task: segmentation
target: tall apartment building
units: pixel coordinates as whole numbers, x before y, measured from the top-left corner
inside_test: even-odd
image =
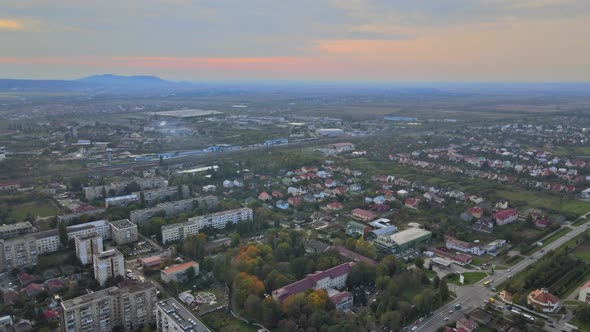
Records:
[[[210,330],[191,313],[172,297],[166,300],[157,302],[156,307],[156,315],[157,331],[166,332],[210,332]]]
[[[103,244],[102,237],[95,233],[91,234],[85,235],[75,237],[75,245],[76,255],[80,260],[83,265],[91,264],[93,261],[94,254],[103,252]]]
[[[138,240],[138,230],[137,225],[126,219],[121,220],[117,220],[110,223],[111,233],[112,238],[117,245],[120,245],[135,242]]]
[[[207,205],[209,209],[217,206],[218,200],[216,196],[210,195],[187,199],[157,204],[155,207],[131,211],[130,216],[131,223],[139,224],[148,220],[157,213],[163,211],[167,216],[192,211],[196,201],[199,205]]]
[[[28,235],[7,239],[0,239],[0,271],[9,271],[15,268],[22,268],[34,266],[37,264],[37,258],[38,254],[37,250],[36,237]]]
[[[65,332],[94,331],[111,331],[118,326],[127,331],[137,330],[140,325],[153,322],[156,300],[156,289],[154,285],[148,282],[130,284],[123,287],[112,287],[62,302],[59,311],[61,331]]]
[[[253,210],[249,208],[241,208],[232,210],[224,211],[203,216],[199,216],[191,218],[186,222],[168,225],[166,225],[161,228],[162,236],[162,242],[165,243],[176,241],[184,239],[188,236],[193,235],[198,233],[198,231],[206,227],[212,227],[218,229],[222,229],[226,227],[227,223],[231,223],[236,224],[240,222],[252,220],[253,218]]]
[[[94,254],[93,259],[94,276],[101,286],[104,286],[109,278],[114,278],[118,276],[124,276],[124,272],[125,268],[124,263],[124,257],[122,253],[116,249],[112,249]]]

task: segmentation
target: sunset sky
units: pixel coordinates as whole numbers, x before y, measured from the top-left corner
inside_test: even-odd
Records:
[[[277,80],[445,81],[590,81],[590,0],[313,0],[107,0],[93,1],[71,0],[0,0],[0,78],[48,78],[71,79],[100,73],[156,75],[170,80]]]

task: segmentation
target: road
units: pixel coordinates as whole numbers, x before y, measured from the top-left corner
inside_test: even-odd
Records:
[[[497,270],[493,276],[486,277],[474,285],[457,287],[456,292],[457,298],[441,307],[419,325],[416,331],[431,332],[435,332],[439,327],[443,326],[447,323],[458,319],[474,308],[482,306],[485,300],[496,294],[489,289],[495,284],[498,285],[502,283],[512,276],[524,271],[529,266],[533,264],[550,251],[554,250],[561,246],[574,237],[589,229],[590,221],[589,221],[577,227],[570,226],[574,223],[568,223],[565,227],[572,229],[569,233],[546,246],[542,252],[540,251],[530,256],[526,256],[524,260],[516,264],[507,270]],[[489,280],[493,280],[491,287],[484,287],[483,283]],[[460,304],[463,308],[453,312],[454,304]],[[557,326],[565,324],[565,320],[558,322],[554,322]],[[590,213],[590,211],[584,215],[580,218],[586,218]],[[448,321],[444,321],[444,317],[448,317]]]

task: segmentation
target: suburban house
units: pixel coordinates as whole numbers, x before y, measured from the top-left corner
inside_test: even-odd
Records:
[[[480,256],[486,253],[485,249],[478,245],[459,240],[451,236],[445,235],[445,239],[446,247],[449,249],[457,250],[463,252],[469,253],[475,255]]]
[[[327,203],[326,208],[329,210],[341,210],[343,208],[343,204],[342,204],[338,202]]]
[[[352,216],[363,221],[368,221],[376,218],[377,216],[375,213],[370,211],[358,208],[352,210]]]
[[[476,330],[478,325],[475,321],[465,317],[461,318],[462,319],[457,320],[456,325],[457,330],[460,331],[472,332]]]
[[[529,294],[527,297],[527,304],[534,306],[538,310],[547,313],[552,313],[557,311],[560,307],[560,299],[556,296],[552,294],[546,289],[542,288],[543,289],[538,289],[531,292]]]
[[[479,219],[483,216],[482,215],[483,210],[479,207],[475,206],[477,207],[472,207],[467,209],[467,210],[473,217],[474,218]]]
[[[346,234],[350,236],[358,236],[356,235],[364,236],[366,230],[367,232],[371,228],[363,224],[358,223],[358,222],[351,221],[347,223],[346,230]]]
[[[302,198],[298,196],[294,197],[289,197],[287,200],[287,202],[291,205],[295,206],[299,206],[302,202]]]
[[[409,207],[407,208],[417,209],[420,202],[420,199],[416,198],[406,198],[404,202],[404,206]]]
[[[492,215],[493,219],[497,222],[495,223],[500,226],[508,224],[513,222],[517,220],[518,218],[518,211],[515,209],[509,209],[505,210],[501,210]]]
[[[352,268],[356,263],[352,262],[348,262],[324,271],[317,272],[308,276],[305,278],[293,283],[272,291],[272,297],[276,300],[282,303],[290,296],[298,294],[309,289],[326,290],[329,298],[339,310],[351,308],[353,303],[353,295],[346,291],[337,291],[346,287],[346,280]]]
[[[580,287],[579,292],[578,300],[585,303],[590,304],[590,280],[588,281]]]
[[[270,196],[267,192],[263,192],[259,194],[258,199],[262,201],[267,201],[272,199],[271,194]]]

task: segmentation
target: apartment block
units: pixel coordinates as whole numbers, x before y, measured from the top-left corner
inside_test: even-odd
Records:
[[[83,265],[92,264],[94,255],[103,252],[103,241],[101,236],[95,233],[91,234],[85,235],[75,237],[75,245],[76,255],[80,260]]]
[[[93,259],[94,276],[101,286],[104,286],[109,278],[114,278],[118,276],[124,276],[125,265],[124,264],[124,257],[122,253],[116,249],[111,249],[109,250],[94,254]]]
[[[0,239],[6,239],[33,232],[35,229],[30,222],[26,221],[24,222],[20,222],[12,224],[4,225],[0,225]]]
[[[138,230],[137,225],[126,219],[110,222],[111,234],[112,238],[115,243],[119,245],[130,243],[138,241]]]
[[[22,268],[35,266],[37,263],[37,258],[38,254],[37,249],[36,238],[27,234],[26,236],[17,237],[9,239],[0,239],[0,271],[9,271],[15,268]]]
[[[149,208],[132,211],[130,214],[130,219],[132,223],[139,224],[145,222],[158,213],[163,211],[167,215],[172,215],[192,211],[195,203],[199,205],[207,205],[208,208],[212,208],[218,205],[218,200],[216,196],[208,195],[206,196],[198,197],[182,200],[157,204],[156,206]]]
[[[155,320],[154,314],[156,301],[156,289],[153,284],[147,282],[128,284],[122,287],[112,287],[62,302],[59,311],[61,331],[65,332],[92,331],[112,331],[117,325],[127,331],[137,330],[140,325],[150,323]]]
[[[163,226],[161,230],[162,232],[162,242],[165,243],[181,240],[191,235],[197,234],[199,230],[208,227],[219,229],[225,228],[228,223],[236,224],[240,222],[251,220],[253,219],[253,210],[249,208],[241,208],[232,210],[224,211],[203,216],[199,216],[191,218],[186,222]]]
[[[168,181],[161,177],[155,177],[153,178],[135,178],[130,181],[117,182],[108,184],[103,186],[98,186],[84,187],[83,189],[85,196],[87,200],[94,200],[103,198],[111,192],[113,191],[118,194],[122,193],[129,183],[135,182],[139,185],[142,190],[155,188],[166,187],[168,186]]]
[[[156,315],[157,331],[166,332],[212,332],[190,312],[177,301],[173,297],[166,300],[157,302],[156,307]]]
[[[140,192],[134,192],[138,197],[143,195],[143,199],[144,203],[148,205],[152,205],[156,203],[160,200],[166,199],[168,200],[178,198],[176,199],[181,199],[189,196],[190,192],[188,186],[182,185],[179,192],[178,186],[170,187],[158,188],[147,190]]]

